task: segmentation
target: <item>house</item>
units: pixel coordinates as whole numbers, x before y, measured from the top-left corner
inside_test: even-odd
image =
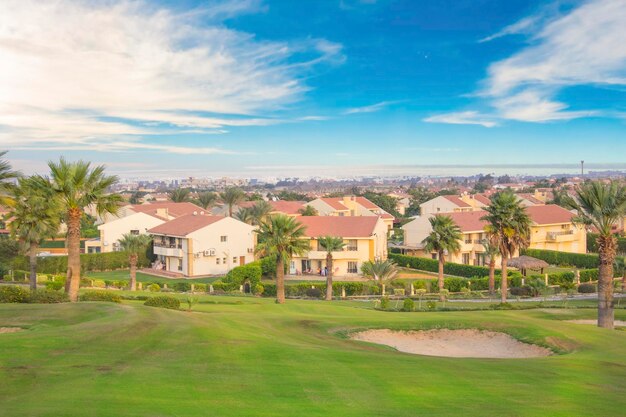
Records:
[[[538,205],[525,208],[532,222],[529,249],[543,249],[579,253],[586,253],[586,230],[582,227],[576,226],[572,224],[573,213],[557,205]],[[459,227],[463,235],[461,242],[461,250],[457,253],[448,255],[447,261],[458,263],[476,265],[485,265],[483,241],[486,237],[484,230],[487,223],[480,218],[487,214],[482,210],[475,211],[443,213],[439,214],[450,216]],[[404,234],[404,241],[403,250],[407,253],[417,256],[436,258],[436,254],[426,253],[423,249],[423,241],[431,231],[429,219],[432,215],[419,217],[403,226]]]
[[[314,207],[321,216],[351,217],[358,216],[379,216],[387,226],[388,230],[393,229],[394,216],[390,214],[366,198],[359,196],[345,196],[341,197],[320,197],[305,204]]]
[[[441,213],[462,212],[473,211],[474,207],[460,197],[455,195],[442,195],[420,204],[420,216],[426,216]]]
[[[118,241],[127,233],[136,234],[145,234],[150,229],[173,219],[196,212],[201,214],[204,210],[200,207],[188,202],[179,203],[169,202],[156,202],[137,205],[127,205],[120,208],[116,216],[112,216],[106,217],[107,221],[97,227],[101,235],[98,238],[89,240],[85,242],[85,252],[90,253],[111,252],[120,250]]]
[[[519,193],[515,195],[520,199],[521,204],[525,207],[528,207],[537,205],[541,205],[545,204],[545,201],[540,200],[536,198],[534,194],[526,193]]]
[[[396,199],[396,209],[399,214],[403,216],[405,215],[407,210],[411,204],[411,195],[399,192],[397,193],[390,193],[387,195]]]
[[[387,260],[387,226],[379,216],[304,216],[297,219],[305,226],[305,238],[310,240],[310,250],[302,256],[296,256],[291,259],[288,272],[293,275],[310,274],[319,274],[326,265],[326,259],[327,253],[319,243],[319,238],[325,236],[341,237],[346,245],[342,251],[333,253],[333,273],[335,277],[356,276],[361,274],[361,266],[365,261]]]
[[[153,236],[154,250],[157,260],[153,266],[156,270],[188,277],[225,274],[236,266],[243,265],[254,261],[255,234],[254,227],[231,217],[217,216],[197,213],[185,215],[147,230]]]

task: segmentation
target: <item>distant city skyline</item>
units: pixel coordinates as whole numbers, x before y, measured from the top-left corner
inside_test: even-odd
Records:
[[[512,0],[452,1],[367,0],[291,1],[270,0],[170,1],[113,1],[63,0],[52,2],[5,0],[0,7],[0,146],[14,166],[26,173],[46,173],[46,162],[63,156],[103,164],[121,177],[181,177],[192,176],[275,177],[426,176],[469,175],[481,173],[543,175],[579,172],[579,160],[585,160],[585,171],[626,170],[626,25],[626,0]]]

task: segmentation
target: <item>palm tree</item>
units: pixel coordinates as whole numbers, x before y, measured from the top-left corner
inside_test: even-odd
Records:
[[[389,260],[381,261],[380,259],[375,261],[367,261],[362,264],[361,271],[363,275],[380,283],[381,287],[381,295],[385,296],[385,284],[396,277],[397,273],[399,272],[395,263]]]
[[[317,210],[312,206],[308,205],[307,205],[302,208],[300,208],[297,212],[303,216],[318,216],[319,214]]]
[[[491,204],[484,209],[488,213],[480,219],[488,223],[485,227],[485,231],[497,241],[501,258],[501,302],[505,303],[507,299],[508,284],[507,277],[507,263],[509,258],[513,256],[518,251],[528,246],[530,238],[530,229],[531,221],[529,217],[517,196],[510,191],[504,191],[494,195],[491,199]]]
[[[285,302],[284,275],[285,263],[295,255],[301,255],[310,249],[310,241],[305,238],[305,227],[292,217],[280,214],[275,216],[271,216],[262,223],[257,231],[259,242],[256,249],[257,253],[263,256],[274,256],[276,259],[276,275],[277,303],[281,304]]]
[[[97,213],[101,217],[107,214],[116,214],[120,204],[123,200],[119,194],[108,194],[108,189],[118,181],[118,177],[105,175],[105,166],[97,166],[92,168],[90,163],[82,161],[68,162],[62,157],[58,163],[50,161],[48,165],[51,171],[51,176],[50,180],[38,176],[38,181],[42,187],[50,187],[58,198],[67,226],[68,266],[66,289],[72,302],[76,302],[78,298],[78,292],[80,281],[80,240],[81,234],[80,225],[81,219],[85,212],[85,207],[94,206]]]
[[[119,239],[119,243],[122,250],[128,252],[129,257],[130,275],[130,291],[136,291],[136,272],[138,260],[138,254],[146,250],[152,239],[150,235],[144,234],[137,235],[129,233],[123,235],[121,239]]]
[[[575,210],[577,214],[573,219],[573,223],[595,228],[598,233],[597,241],[599,256],[598,303],[598,326],[612,329],[614,325],[613,296],[613,266],[616,256],[617,242],[612,229],[626,214],[626,186],[613,182],[606,184],[594,181],[583,184],[576,189],[576,195],[567,199],[568,208]]]
[[[500,252],[500,251],[496,235],[488,235],[487,239],[483,240],[482,245],[483,243],[484,253],[485,257],[489,259],[489,293],[493,295],[495,292],[495,273],[496,259]]]
[[[247,207],[241,207],[237,212],[234,217],[239,220],[245,223],[252,225],[254,220],[253,215],[251,208]]]
[[[332,252],[337,252],[342,250],[345,245],[342,238],[338,237],[329,236],[325,236],[318,239],[319,244],[327,251],[326,259],[327,273],[327,277],[326,300],[328,301],[332,300],[332,296],[333,292],[332,289],[333,261],[333,257]]]
[[[178,188],[168,193],[169,199],[173,202],[177,203],[186,202],[190,201],[190,190],[188,189]]]
[[[45,239],[52,238],[58,233],[60,221],[58,201],[50,188],[39,187],[33,177],[19,178],[18,186],[14,188],[13,199],[9,216],[12,220],[9,226],[12,236],[17,239],[23,252],[29,256],[30,276],[30,290],[37,290],[37,250]]]
[[[203,192],[198,195],[197,204],[206,210],[210,209],[211,208],[216,204],[218,197],[216,193],[212,192]]]
[[[260,225],[270,214],[274,209],[272,205],[265,201],[260,201],[250,208],[252,220],[252,225]]]
[[[223,203],[227,205],[228,207],[229,216],[232,217],[233,215],[233,207],[245,200],[245,194],[243,190],[239,188],[235,187],[230,187],[220,194],[220,197]]]
[[[436,215],[428,219],[432,229],[430,234],[423,240],[424,247],[424,251],[429,252],[436,252],[438,260],[438,287],[440,291],[444,289],[444,266],[446,253],[458,253],[461,248],[462,233],[459,227],[450,216],[440,215]]]
[[[3,150],[0,154],[0,205],[10,205],[12,199],[11,197],[13,185],[12,181],[21,175],[17,172],[12,170],[10,163],[2,158],[8,152]]]

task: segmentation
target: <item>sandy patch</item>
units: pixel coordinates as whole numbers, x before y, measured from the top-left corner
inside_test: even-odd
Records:
[[[394,348],[402,352],[431,356],[479,358],[524,358],[548,356],[553,352],[546,348],[521,342],[506,334],[502,333],[472,329],[451,330],[447,329],[439,329],[420,331],[395,331],[387,329],[374,329],[352,334],[351,339],[386,345]]]
[[[587,320],[589,319],[580,319],[578,320],[567,320],[568,322],[578,324],[597,325],[597,320],[593,319]],[[618,320],[614,320],[614,326],[619,327],[626,327],[626,321]]]
[[[7,333],[13,333],[18,332],[23,330],[22,328],[16,327],[0,327],[0,334]]]

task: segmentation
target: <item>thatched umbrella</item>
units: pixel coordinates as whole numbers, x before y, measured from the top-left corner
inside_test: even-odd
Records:
[[[508,262],[509,266],[517,268],[522,271],[522,275],[526,276],[526,269],[541,270],[542,275],[544,268],[550,267],[548,263],[542,260],[528,256],[518,256],[520,257],[511,258]]]

